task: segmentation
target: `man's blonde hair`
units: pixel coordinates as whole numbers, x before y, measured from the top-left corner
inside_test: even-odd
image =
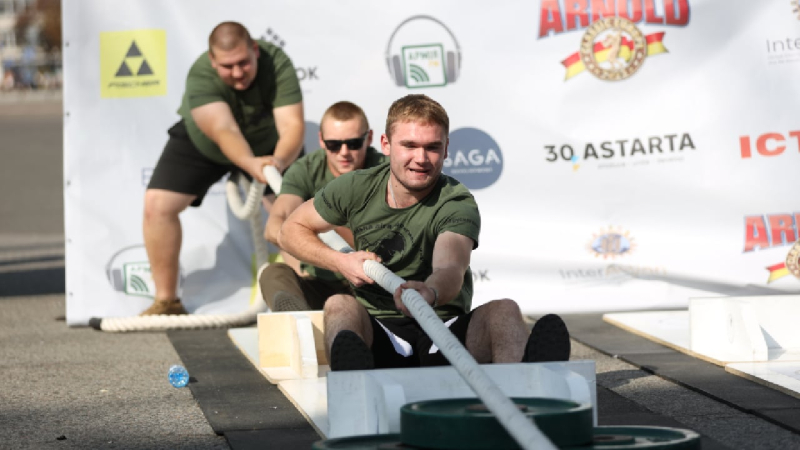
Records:
[[[386,122],[385,134],[390,141],[394,126],[397,122],[407,122],[411,121],[438,125],[442,127],[447,136],[449,133],[449,118],[445,110],[438,102],[423,94],[410,94],[395,101],[391,106],[389,110]]]

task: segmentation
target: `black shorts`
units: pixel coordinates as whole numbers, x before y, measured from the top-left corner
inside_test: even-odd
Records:
[[[168,130],[169,138],[154,170],[147,189],[160,189],[197,196],[190,206],[200,206],[209,188],[227,174],[232,173],[239,173],[250,179],[252,178],[236,166],[219,164],[209,159],[200,152],[191,141],[185,127],[185,123],[182,119]],[[273,193],[270,187],[266,185],[264,196]]]
[[[432,353],[433,342],[420,326],[417,321],[411,318],[385,318],[377,319],[370,315],[370,319],[373,329],[373,336],[372,351],[376,368],[396,368],[449,365],[450,364],[438,348]],[[445,323],[458,340],[465,346],[467,331],[471,318],[472,312],[445,320]],[[399,349],[403,345],[397,338],[407,343],[406,349]],[[385,328],[394,335],[391,339]],[[407,353],[411,349],[411,353],[406,356],[400,352]]]

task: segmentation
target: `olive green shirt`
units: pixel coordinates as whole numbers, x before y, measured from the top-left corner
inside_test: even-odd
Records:
[[[342,175],[329,183],[315,195],[314,206],[323,219],[331,224],[339,226],[345,225],[353,231],[356,249],[374,252],[381,258],[383,264],[398,276],[406,280],[424,281],[432,274],[432,258],[435,242],[439,235],[447,231],[467,236],[474,241],[473,249],[477,248],[480,228],[480,215],[476,202],[467,188],[453,178],[442,174],[437,182],[433,191],[418,203],[407,208],[395,209],[389,207],[385,199],[390,170],[388,163],[373,168]],[[402,317],[401,313],[396,309],[392,295],[376,284],[354,287],[357,298],[374,317]],[[461,290],[455,298],[447,304],[436,308],[437,314],[443,318],[464,314],[471,309],[473,290],[472,272],[468,269],[465,273]]]
[[[191,114],[192,109],[214,102],[224,101],[230,108],[234,118],[255,156],[272,155],[279,137],[275,124],[273,109],[279,107],[302,102],[302,94],[293,64],[286,54],[278,47],[263,41],[257,41],[260,51],[257,61],[257,72],[253,83],[245,91],[239,91],[225,84],[212,66],[207,52],[199,56],[190,69],[187,77],[186,88],[181,105],[178,112],[185,121],[188,134],[192,142],[202,154],[218,164],[232,164],[216,144],[199,129]]]
[[[288,168],[284,175],[279,195],[290,194],[298,196],[304,201],[311,199],[317,191],[336,178],[328,167],[326,150],[321,148],[300,158]],[[312,277],[328,280],[344,280],[345,278],[340,274],[305,263],[301,263],[301,268]],[[364,169],[376,166],[388,160],[385,156],[372,147],[368,147],[364,162]]]

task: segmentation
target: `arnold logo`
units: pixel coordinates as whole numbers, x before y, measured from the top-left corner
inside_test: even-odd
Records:
[[[455,82],[459,76],[461,64],[461,51],[455,36],[439,19],[425,15],[417,15],[404,20],[395,30],[390,37],[385,52],[386,65],[395,84],[409,88],[440,87]]]
[[[587,70],[598,79],[610,81],[624,80],[638,71],[647,57],[669,52],[663,42],[665,35],[663,31],[645,35],[635,24],[686,26],[689,20],[689,0],[631,0],[627,1],[599,0],[565,1],[562,9],[560,0],[542,0],[540,18],[539,37],[544,38],[550,34],[557,35],[564,32],[586,29],[577,51],[560,62],[566,69],[565,81]]]

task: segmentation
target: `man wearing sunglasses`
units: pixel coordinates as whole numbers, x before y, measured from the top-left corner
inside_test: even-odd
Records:
[[[155,168],[145,195],[143,234],[156,291],[154,304],[142,315],[185,314],[185,310],[177,295],[177,288],[182,231],[179,214],[190,206],[199,206],[209,188],[228,173],[239,172],[267,184],[262,172],[265,165],[272,165],[282,172],[297,158],[302,148],[304,125],[302,95],[294,66],[286,54],[278,47],[264,41],[254,41],[241,23],[223,22],[215,27],[209,37],[209,50],[198,58],[189,70],[183,100],[178,112],[182,119],[168,131],[170,137]],[[270,190],[266,190],[263,204],[269,210],[274,196]]]
[[[465,186],[442,172],[448,149],[449,118],[440,104],[424,95],[409,95],[394,102],[389,110],[385,131],[380,140],[383,153],[390,158],[389,164],[343,175],[329,183],[310,200],[300,205],[281,227],[278,240],[283,248],[301,260],[341,273],[351,282],[355,292],[333,295],[324,304],[325,341],[332,371],[440,365],[449,363],[400,301],[403,289],[415,289],[479,363],[498,363],[560,361],[569,359],[571,344],[565,324],[558,316],[551,314],[542,317],[529,333],[516,302],[509,299],[493,300],[472,310],[472,275],[469,267],[472,250],[478,247],[480,215],[474,198]],[[365,260],[377,260],[406,281],[393,293],[387,293],[363,271]],[[328,248],[317,235],[343,225],[352,230],[355,252],[343,253]]]
[[[366,115],[360,107],[348,101],[340,101],[329,107],[323,115],[320,125],[319,140],[322,148],[301,158],[286,171],[279,194],[271,210],[265,231],[265,238],[277,246],[277,234],[288,216],[305,201],[312,198],[317,191],[339,176],[357,170],[376,166],[386,161],[385,156],[370,146],[373,133],[370,129]],[[325,300],[332,295],[352,292],[347,280],[340,274],[300,262],[286,252],[282,252],[285,263],[272,263],[260,272],[259,279],[262,295],[272,311],[288,311],[322,309]],[[352,243],[352,235],[347,228],[341,227],[336,230]]]

